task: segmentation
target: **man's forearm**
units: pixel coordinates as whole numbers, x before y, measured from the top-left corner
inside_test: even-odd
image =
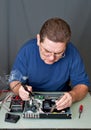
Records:
[[[14,81],[10,83],[10,87],[13,92],[17,95],[19,94],[19,89],[21,86],[21,82],[19,81]]]
[[[86,85],[80,84],[78,85],[76,85],[69,93],[71,94],[72,98],[72,102],[74,102],[79,101],[85,97],[88,92],[88,87]]]

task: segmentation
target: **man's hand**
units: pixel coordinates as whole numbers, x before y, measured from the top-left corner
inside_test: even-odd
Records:
[[[30,100],[29,94],[30,93],[26,91],[22,85],[21,86],[19,89],[19,95],[21,98],[21,99],[25,101]],[[31,93],[32,91],[32,87],[30,86],[26,86]]]
[[[64,94],[60,99],[56,101],[56,106],[57,110],[61,110],[65,108],[70,107],[72,104],[72,97],[70,93],[67,92],[65,93]]]

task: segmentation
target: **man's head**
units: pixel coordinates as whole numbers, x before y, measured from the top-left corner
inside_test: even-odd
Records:
[[[71,35],[71,31],[69,25],[63,20],[59,18],[52,18],[48,20],[43,24],[43,25],[41,29],[39,35],[40,33],[40,42],[43,42],[46,36],[49,40],[56,42],[66,42],[67,43],[70,39]]]
[[[40,55],[43,61],[48,64],[53,64],[53,63],[58,61],[58,60],[64,56],[64,54],[66,47],[67,44],[70,40],[71,35],[71,31],[69,25],[63,20],[59,18],[52,18],[48,20],[43,24],[43,25],[41,29],[39,35],[38,33],[37,37],[40,53]]]

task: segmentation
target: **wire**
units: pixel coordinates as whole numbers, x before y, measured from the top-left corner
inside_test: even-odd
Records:
[[[8,92],[12,90],[0,90],[0,93],[4,92]]]
[[[15,84],[12,88],[12,90],[19,85],[21,85],[21,82],[19,82]]]

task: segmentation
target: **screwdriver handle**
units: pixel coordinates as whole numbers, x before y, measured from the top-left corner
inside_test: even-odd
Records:
[[[80,113],[82,113],[83,109],[83,105],[80,105],[79,110]]]
[[[81,116],[82,111],[83,113],[83,105],[80,105],[79,110],[79,119]]]
[[[28,89],[26,85],[22,84],[24,88],[29,94],[30,97],[33,96],[35,95],[30,91]]]

